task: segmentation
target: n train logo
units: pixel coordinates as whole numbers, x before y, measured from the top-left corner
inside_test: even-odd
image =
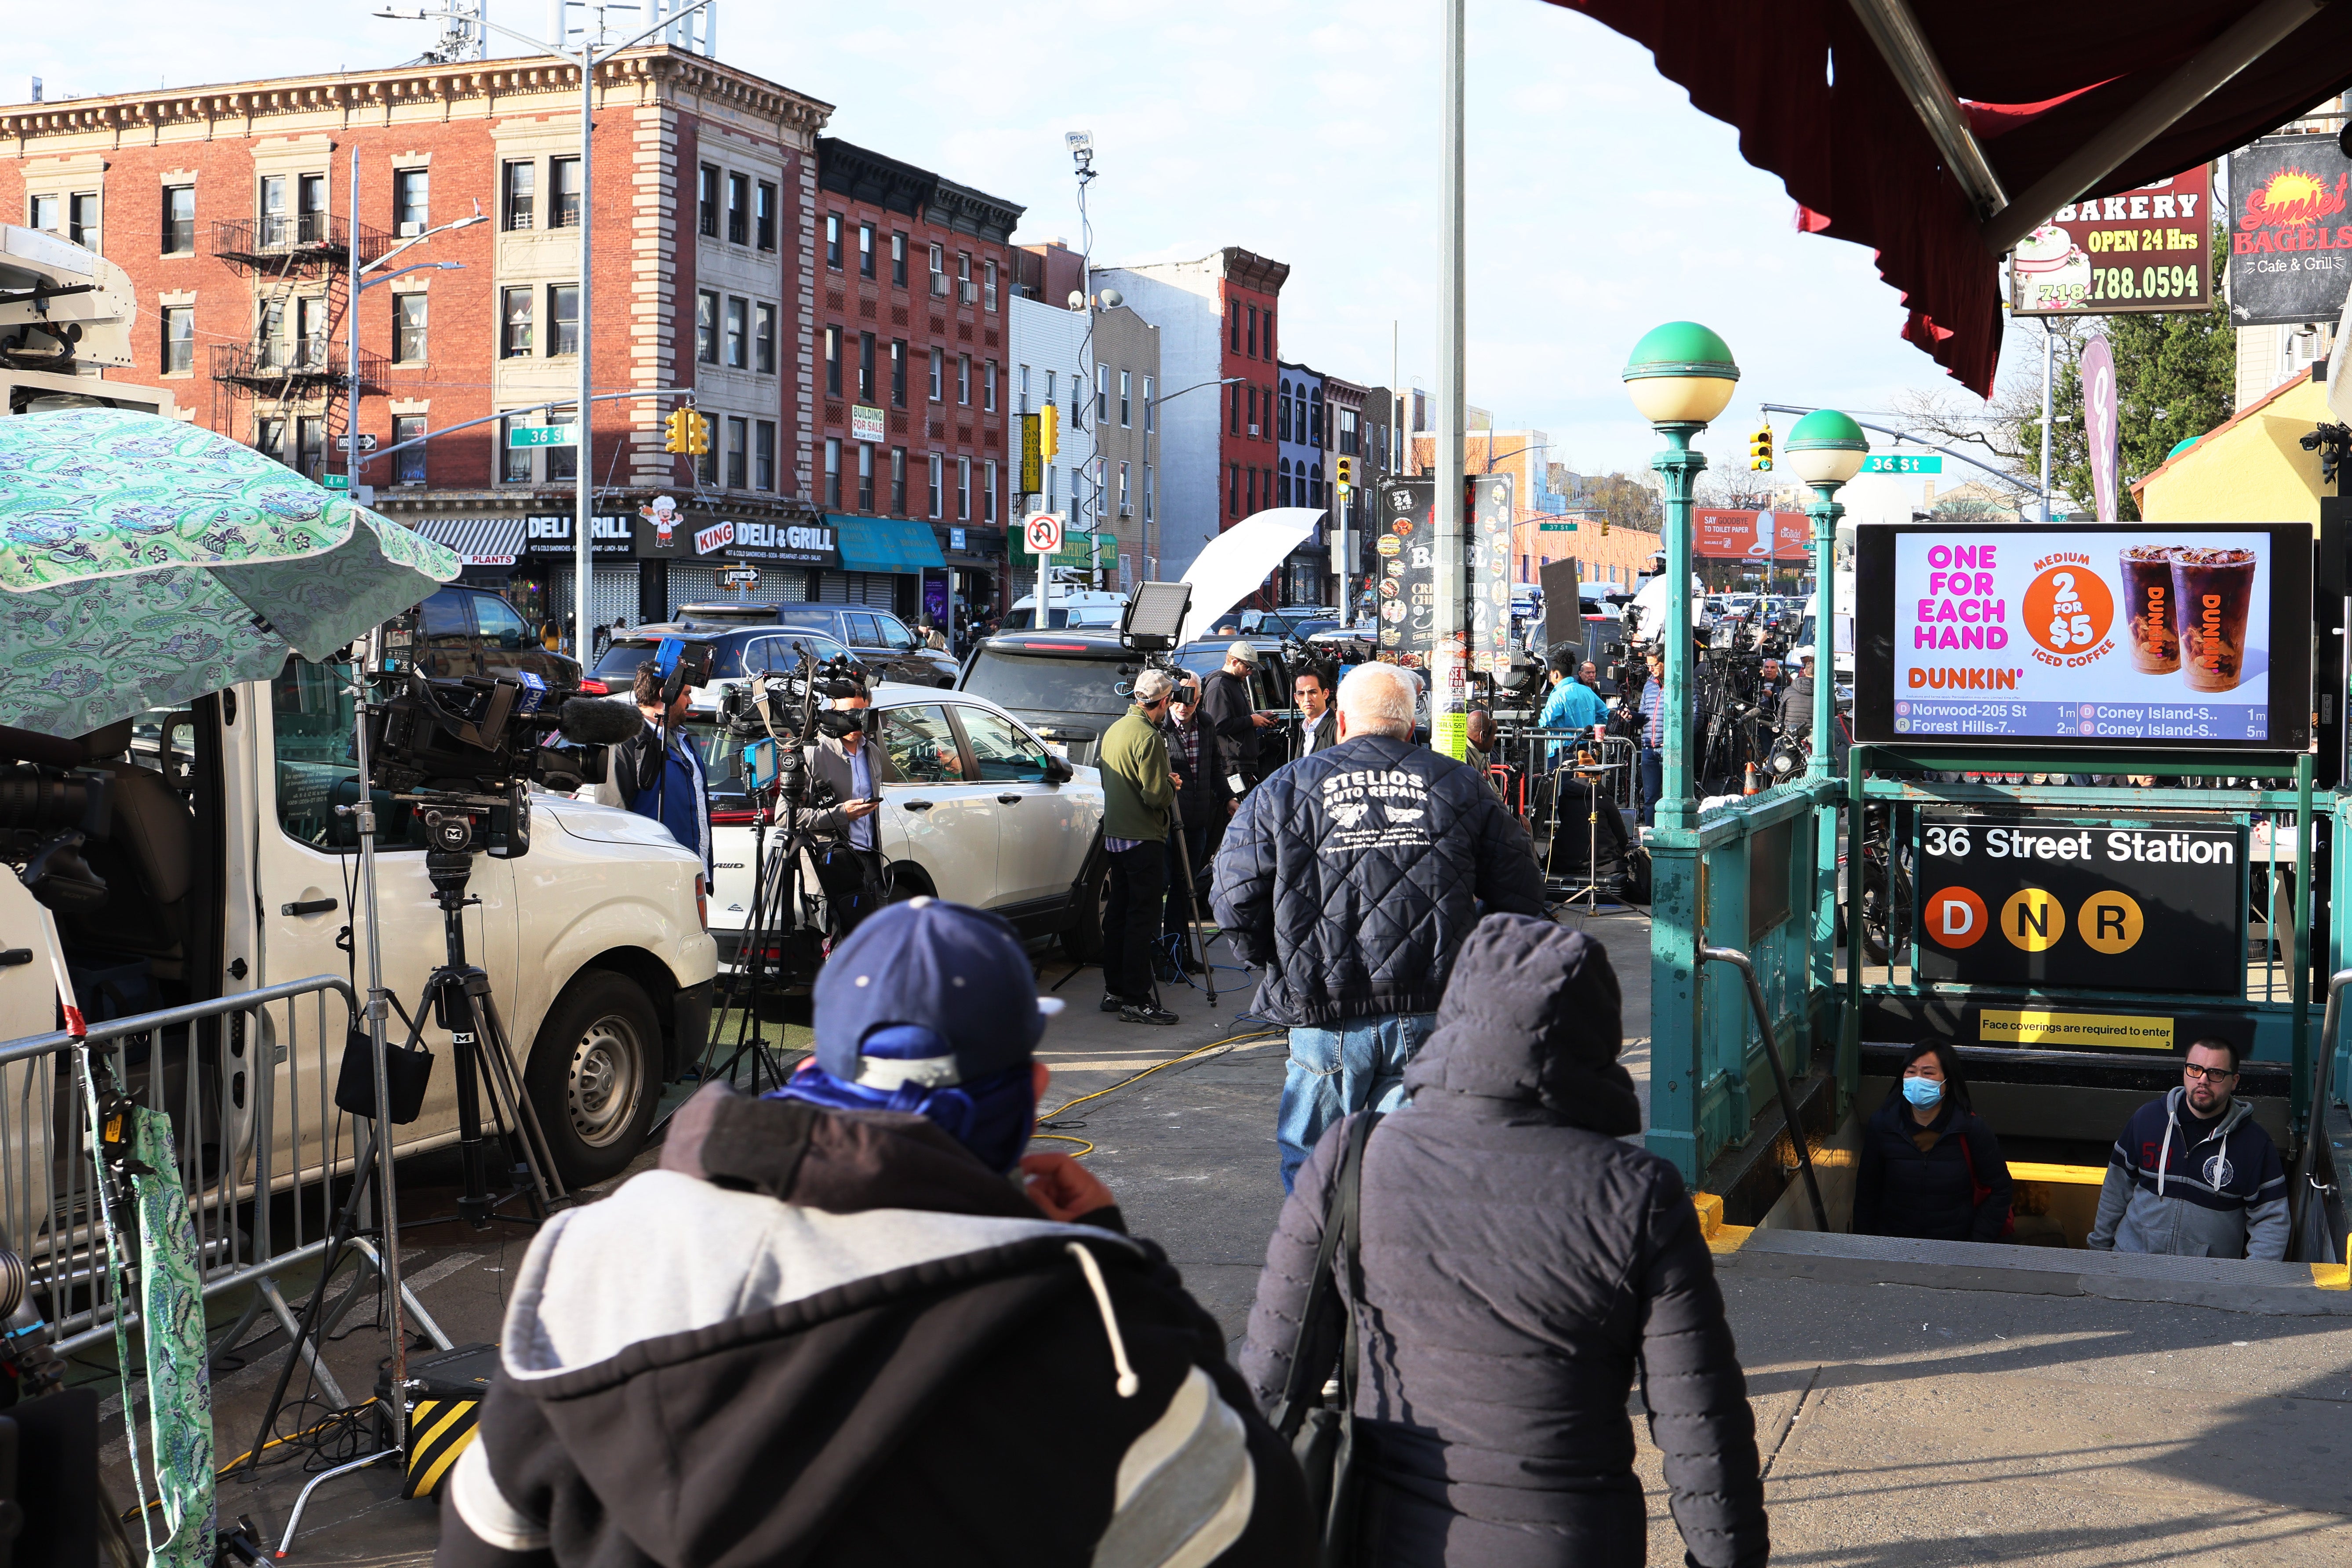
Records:
[[[1954,886],[1931,893],[1923,909],[1923,932],[1935,945],[1955,952],[1973,946],[1990,931],[1995,931],[2012,947],[2028,953],[2041,953],[2057,946],[2072,932],[2094,951],[2112,957],[2129,952],[2145,931],[2145,915],[2137,901],[2118,889],[2103,889],[2087,898],[2071,919],[2063,902],[2046,890],[2029,887],[2011,894],[2002,904],[1997,919],[1991,918],[1984,900],[1969,888]]]

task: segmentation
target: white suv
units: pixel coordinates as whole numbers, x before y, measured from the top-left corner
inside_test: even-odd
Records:
[[[883,805],[876,819],[894,896],[929,894],[996,910],[1028,937],[1056,936],[1075,957],[1087,960],[1097,952],[1105,861],[1088,854],[1100,833],[1105,797],[1097,770],[1066,763],[1005,709],[968,693],[885,682],[873,688],[875,773]],[[698,690],[689,728],[703,749],[712,795],[714,886],[708,917],[723,962],[733,961],[753,905],[757,838],[736,745],[715,721],[722,686]],[[804,859],[801,886],[805,901],[794,924],[822,926],[822,890]],[[772,824],[766,833],[766,851],[772,859],[783,837]]]

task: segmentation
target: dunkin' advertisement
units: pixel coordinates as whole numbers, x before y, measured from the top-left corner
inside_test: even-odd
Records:
[[[1864,555],[1892,558],[1862,564],[1861,577],[1891,586],[1876,634],[1889,642],[1892,692],[1885,694],[1885,740],[2061,738],[2075,743],[2214,743],[2247,747],[2301,745],[2304,659],[2289,656],[2288,686],[2275,684],[2273,575],[2291,553],[2273,531],[2239,525],[2124,525],[2105,527],[1864,530]],[[2293,583],[2306,582],[2308,573],[2287,562]]]

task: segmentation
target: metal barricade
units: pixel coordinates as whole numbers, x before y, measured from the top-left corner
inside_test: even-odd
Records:
[[[109,1342],[118,1316],[137,1324],[137,1300],[118,1299],[108,1268],[88,1113],[91,1061],[100,1058],[117,1089],[171,1119],[205,1300],[250,1286],[254,1296],[219,1345],[234,1345],[267,1310],[292,1337],[299,1324],[276,1276],[318,1258],[326,1247],[336,1176],[350,1171],[363,1136],[333,1104],[331,1085],[356,1014],[353,991],[342,978],[322,974],[218,999],[92,1025],[82,1041],[59,1032],[0,1043],[0,1226],[30,1270],[29,1292],[40,1305],[60,1354]],[[351,1403],[308,1344],[305,1352],[322,1390],[339,1408]],[[404,1303],[439,1345],[450,1342],[404,1287]],[[380,1269],[378,1252],[364,1237],[352,1245]]]

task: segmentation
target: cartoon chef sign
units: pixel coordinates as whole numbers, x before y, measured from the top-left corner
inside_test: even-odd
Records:
[[[666,550],[671,546],[676,529],[680,520],[677,503],[674,498],[662,494],[639,508],[640,515],[651,524],[655,531],[654,548]]]

